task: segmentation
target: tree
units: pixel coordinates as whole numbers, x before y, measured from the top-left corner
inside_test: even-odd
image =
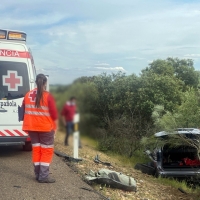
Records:
[[[173,66],[175,74],[176,77],[184,82],[186,86],[188,86],[196,88],[198,84],[199,75],[198,74],[195,70],[194,66],[193,65],[193,61],[190,59],[181,59],[181,60],[177,58],[168,58],[167,61],[169,63]]]
[[[172,64],[166,60],[163,60],[160,59],[156,60],[149,64],[149,68],[148,66],[145,70],[142,70],[142,74],[151,73],[157,74],[160,75],[164,75],[173,76],[174,74],[174,68]]]
[[[141,81],[141,87],[139,91],[140,99],[141,103],[140,106],[141,106],[148,103],[151,107],[151,111],[150,114],[152,114],[153,109],[155,104],[156,105],[163,105],[166,111],[170,111],[174,110],[176,106],[181,104],[181,98],[182,94],[183,82],[176,78],[172,76],[166,75],[160,75],[153,73],[149,73],[141,76],[142,80]]]
[[[145,70],[142,70],[142,74],[146,74],[153,73],[160,75],[166,75],[173,76],[184,82],[185,86],[187,86],[197,88],[199,81],[199,74],[195,69],[193,65],[193,61],[191,59],[187,59],[169,58],[165,59],[167,60],[162,60],[160,59],[156,60],[149,64],[149,68],[148,66]]]
[[[175,129],[179,127],[188,128],[195,128],[200,127],[200,102],[199,93],[193,89],[190,89],[190,90],[184,93],[183,92],[182,100],[182,104],[176,108],[176,110],[172,112],[168,112],[162,116],[157,115],[157,119],[155,119],[157,129],[164,130],[171,130]]]

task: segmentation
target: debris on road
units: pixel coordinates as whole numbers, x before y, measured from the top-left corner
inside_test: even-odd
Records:
[[[97,154],[94,159],[94,162],[100,164],[98,163],[108,166],[112,166],[111,163],[107,162],[104,162],[99,159],[99,155]]]
[[[62,157],[66,160],[64,161],[74,162],[78,162],[83,160],[79,158],[74,158],[66,154],[55,150],[54,152],[57,156]]]
[[[21,186],[17,186],[15,185],[12,187],[21,188]]]
[[[137,188],[135,179],[129,176],[127,176],[121,173],[114,171],[113,171],[106,169],[101,169],[96,173],[91,170],[90,170],[89,174],[85,176],[86,180],[91,181],[96,181],[96,182],[101,184],[105,184],[110,187],[121,189],[127,191],[135,191],[136,193]]]

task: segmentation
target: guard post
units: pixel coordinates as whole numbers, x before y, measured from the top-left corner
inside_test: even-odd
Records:
[[[80,116],[77,112],[77,114],[75,114],[73,122],[74,122],[74,126],[73,141],[73,155],[75,159],[78,159],[79,141],[79,133],[78,129],[79,129],[78,125],[79,125]]]

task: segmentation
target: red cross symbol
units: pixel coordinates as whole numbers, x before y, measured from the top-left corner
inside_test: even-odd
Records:
[[[18,76],[17,73],[17,71],[12,71],[8,70],[7,73],[8,71],[8,75],[3,75],[3,86],[8,86],[8,91],[18,91],[18,87],[23,85],[22,76]]]
[[[30,94],[29,92],[29,97],[27,98],[29,98],[31,102],[35,102],[36,100],[36,98],[37,90],[32,91]]]

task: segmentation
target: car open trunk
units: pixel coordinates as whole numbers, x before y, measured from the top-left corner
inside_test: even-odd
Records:
[[[196,170],[200,169],[200,162],[197,157],[197,151],[195,148],[187,146],[182,146],[174,148],[170,148],[170,147],[166,145],[163,147],[162,160],[162,165],[163,169],[168,170],[173,170],[171,169],[178,170]]]

